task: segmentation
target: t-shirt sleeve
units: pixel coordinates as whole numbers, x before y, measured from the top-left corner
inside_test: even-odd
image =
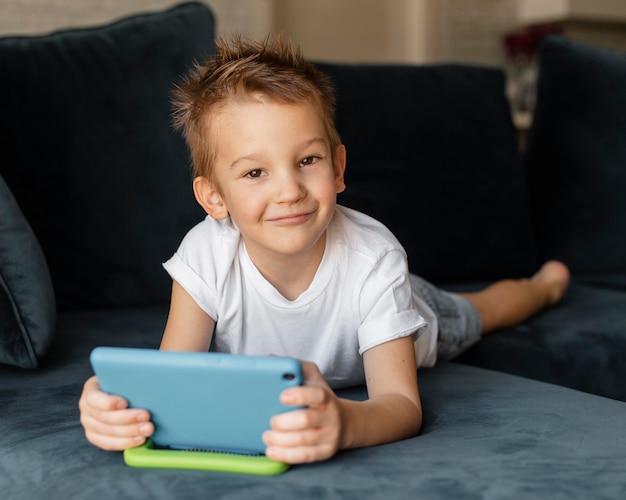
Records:
[[[215,289],[202,279],[184,259],[184,253],[180,253],[180,248],[163,266],[173,280],[180,284],[183,288],[193,299],[203,311],[207,313],[210,317],[217,321],[216,294]]]
[[[229,237],[224,237],[224,229],[219,227],[219,222],[207,218],[188,232],[175,253],[163,266],[170,276],[191,296],[201,309],[218,322],[219,287],[223,278],[220,274],[220,270],[229,268],[236,243],[236,239]]]
[[[411,335],[415,340],[422,329],[426,327],[426,323],[414,305],[405,254],[399,250],[394,250],[384,254],[366,278],[361,291],[359,302],[360,313],[363,320],[358,330],[359,346],[360,354],[382,343]]]

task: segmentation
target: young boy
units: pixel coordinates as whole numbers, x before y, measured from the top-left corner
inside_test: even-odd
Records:
[[[367,216],[336,204],[336,194],[344,190],[346,153],[334,125],[334,97],[328,80],[281,38],[261,42],[218,43],[216,57],[196,66],[176,91],[176,124],[182,129],[190,149],[195,172],[194,195],[209,216],[188,233],[175,255],[164,266],[173,278],[171,308],[160,348],[171,350],[207,351],[212,344],[214,350],[234,353],[291,356],[302,360],[307,384],[282,392],[282,403],[307,407],[273,417],[264,436],[267,457],[291,464],[327,459],[343,448],[374,445],[415,436],[421,427],[422,413],[416,374],[417,366],[433,365],[438,348],[440,357],[452,358],[486,333],[518,322],[562,298],[570,277],[567,268],[559,262],[548,262],[531,279],[501,281],[480,292],[462,296],[443,292],[408,272],[404,249],[384,226]],[[86,382],[80,402],[81,418],[89,442],[104,449],[119,450],[139,445],[154,431],[147,410],[129,408],[122,398],[102,392],[94,376]],[[366,383],[369,399],[359,403],[338,398],[331,389]]]

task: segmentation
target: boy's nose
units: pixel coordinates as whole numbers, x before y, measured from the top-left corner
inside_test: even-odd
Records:
[[[306,191],[300,180],[296,174],[289,172],[281,174],[277,180],[276,195],[277,201],[282,202],[291,202],[299,200],[305,196]]]

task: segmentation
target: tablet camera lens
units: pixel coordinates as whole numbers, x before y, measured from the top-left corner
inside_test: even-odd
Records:
[[[282,378],[285,380],[289,380],[287,381],[293,380],[295,379],[295,375],[292,373],[285,373]]]

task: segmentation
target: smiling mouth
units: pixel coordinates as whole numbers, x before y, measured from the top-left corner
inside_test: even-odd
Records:
[[[306,212],[308,213],[289,214],[269,219],[266,221],[274,224],[284,226],[298,225],[307,221],[313,216],[314,212]]]

